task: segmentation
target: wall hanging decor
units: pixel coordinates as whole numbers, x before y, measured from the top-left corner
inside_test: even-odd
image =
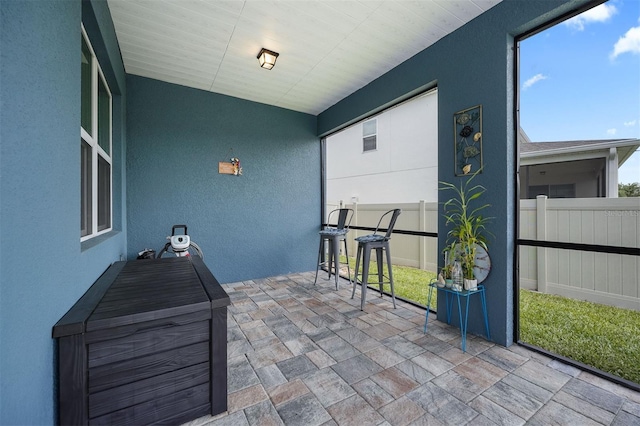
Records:
[[[462,176],[483,169],[482,144],[482,106],[479,105],[454,113],[454,168],[456,176]]]
[[[242,175],[242,169],[239,158],[235,157],[231,157],[229,162],[218,162],[218,170],[219,174],[229,174],[238,176]],[[232,152],[231,148],[228,153]]]

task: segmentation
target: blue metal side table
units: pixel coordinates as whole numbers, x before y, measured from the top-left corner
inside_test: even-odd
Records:
[[[485,289],[483,285],[479,285],[475,290],[468,290],[456,291],[450,288],[442,287],[438,287],[436,282],[429,283],[429,291],[427,307],[425,318],[424,332],[426,333],[427,329],[429,310],[433,289],[444,292],[446,300],[447,324],[450,324],[453,302],[455,298],[457,301],[460,325],[462,339],[461,348],[463,352],[466,352],[466,338],[468,315],[470,296],[477,294],[480,295],[487,339],[490,340],[490,336],[486,305]],[[466,299],[465,309],[463,314],[460,299],[462,298]]]

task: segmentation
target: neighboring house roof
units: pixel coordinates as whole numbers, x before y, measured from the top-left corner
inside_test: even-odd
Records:
[[[522,159],[529,159],[534,163],[540,163],[534,159],[542,159],[542,157],[568,157],[567,161],[571,160],[577,154],[582,154],[599,151],[608,151],[612,148],[617,149],[619,167],[640,147],[640,139],[621,139],[599,140],[560,141],[554,142],[531,142],[528,138],[525,133],[520,131],[520,154]]]

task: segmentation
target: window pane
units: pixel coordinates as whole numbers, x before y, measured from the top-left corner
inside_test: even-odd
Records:
[[[377,138],[374,134],[374,136],[365,137],[363,140],[363,152],[375,150],[377,149]]]
[[[111,123],[111,108],[110,95],[104,83],[101,78],[99,78],[98,89],[98,145],[110,156],[110,145]]]
[[[81,35],[82,41],[81,70],[81,126],[90,134],[92,134],[92,77],[91,52],[84,38]]]
[[[529,198],[534,199],[539,195],[542,195],[549,196],[549,186],[547,185],[539,185],[535,186],[530,186],[529,189]]]
[[[81,236],[89,235],[92,231],[92,189],[91,180],[92,172],[91,149],[89,145],[81,140]]]
[[[98,232],[111,227],[111,166],[105,159],[98,155]]]
[[[575,198],[575,185],[571,184],[561,184],[557,185],[550,185],[549,198]]]
[[[364,137],[369,136],[376,134],[376,121],[375,119],[363,123],[363,135]]]

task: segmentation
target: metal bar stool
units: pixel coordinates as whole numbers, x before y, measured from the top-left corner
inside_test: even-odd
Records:
[[[364,310],[369,274],[370,258],[371,250],[375,249],[378,273],[378,282],[373,284],[379,284],[381,298],[383,291],[383,284],[388,283],[390,284],[391,293],[394,309],[396,309],[391,259],[389,248],[389,242],[397,219],[401,212],[401,209],[393,209],[383,214],[379,221],[374,234],[362,236],[355,239],[358,243],[358,249],[356,258],[355,277],[353,282],[352,299],[354,298],[359,271],[360,259],[363,258],[361,286],[361,310]],[[383,251],[386,255],[388,272],[388,281],[384,282],[383,265]],[[377,234],[381,226],[388,219],[388,223],[385,234]]]
[[[340,242],[344,241],[345,255],[347,258],[347,268],[349,276],[349,280],[351,283],[351,276],[350,267],[348,261],[348,255],[346,237],[349,230],[349,225],[354,213],[352,209],[343,208],[334,210],[329,213],[327,223],[329,224],[334,213],[338,213],[338,221],[335,227],[328,226],[319,232],[320,238],[320,243],[318,257],[318,263],[314,284],[316,284],[318,275],[318,269],[327,262],[328,276],[330,280],[333,265],[336,285],[336,290],[338,290],[338,282],[340,265],[339,260]],[[329,255],[325,262],[322,261],[325,240],[329,243]]]

